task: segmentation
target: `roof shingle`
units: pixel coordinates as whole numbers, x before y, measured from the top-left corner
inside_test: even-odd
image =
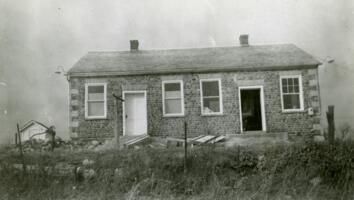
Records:
[[[304,51],[292,44],[284,44],[280,45],[269,45],[242,47],[226,47],[204,48],[177,49],[165,50],[141,50],[134,52],[127,51],[113,52],[89,52],[78,61],[68,72],[68,76],[81,76],[134,75],[153,74],[176,73],[201,72],[221,72],[226,71],[280,69],[293,69],[319,66],[320,62]]]

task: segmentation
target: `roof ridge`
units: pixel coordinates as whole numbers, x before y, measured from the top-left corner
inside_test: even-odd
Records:
[[[189,50],[195,50],[208,49],[227,48],[245,48],[260,47],[279,46],[284,46],[288,45],[289,46],[291,45],[297,47],[297,46],[291,43],[280,43],[278,44],[267,44],[251,45],[246,47],[238,46],[217,46],[211,47],[213,46],[207,47],[190,47],[174,48],[170,48],[144,49],[138,50],[137,52],[133,52],[135,53],[147,51],[170,51]],[[86,52],[89,54],[108,53],[129,53],[132,51],[128,50],[121,50],[123,51],[117,50],[119,51],[90,51]]]

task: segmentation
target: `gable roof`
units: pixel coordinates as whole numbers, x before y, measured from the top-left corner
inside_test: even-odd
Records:
[[[36,124],[37,124],[44,127],[44,128],[48,129],[48,127],[41,123],[35,120],[32,120],[28,122],[20,128],[20,132],[22,132],[29,128],[30,127]]]
[[[78,61],[68,72],[68,76],[98,76],[121,75],[139,75],[154,74],[177,73],[204,72],[218,72],[229,71],[252,70],[266,70],[289,69],[294,69],[310,67],[316,67],[321,63],[309,54],[292,44],[283,44],[279,45],[267,45],[243,47],[226,47],[204,48],[177,49],[165,50],[149,50],[106,52],[89,52]]]

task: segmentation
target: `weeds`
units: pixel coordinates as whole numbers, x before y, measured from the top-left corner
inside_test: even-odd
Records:
[[[26,154],[26,162],[35,163],[38,167],[25,176],[10,163],[16,163],[18,157],[14,155],[3,156],[0,173],[0,198],[15,199],[74,199],[137,199],[141,198],[180,199],[190,198],[195,199],[324,199],[349,199],[353,197],[354,175],[354,142],[347,141],[343,142],[338,142],[334,145],[328,145],[324,143],[311,143],[286,146],[282,145],[263,149],[245,148],[224,148],[202,147],[190,149],[188,153],[188,172],[184,173],[183,149],[152,149],[126,150],[118,152],[110,151],[103,153],[84,153],[67,155],[63,152],[55,152],[51,155],[45,153],[39,154]],[[91,167],[96,173],[94,178],[80,182],[76,182],[72,174],[63,175],[54,168],[56,163],[77,163],[86,158],[93,159],[94,163]]]

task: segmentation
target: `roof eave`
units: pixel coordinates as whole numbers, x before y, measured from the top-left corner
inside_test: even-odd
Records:
[[[67,75],[70,77],[86,77],[109,76],[121,76],[144,75],[156,75],[169,74],[202,73],[206,73],[227,72],[250,71],[266,71],[283,70],[306,69],[313,68],[317,68],[321,63],[314,63],[312,64],[303,65],[283,66],[273,66],[255,67],[251,66],[234,68],[234,67],[221,68],[205,69],[174,69],[176,70],[167,69],[169,70],[150,71],[143,70],[139,71],[127,71],[123,72],[119,71],[109,71],[89,72],[75,72],[69,71]]]

